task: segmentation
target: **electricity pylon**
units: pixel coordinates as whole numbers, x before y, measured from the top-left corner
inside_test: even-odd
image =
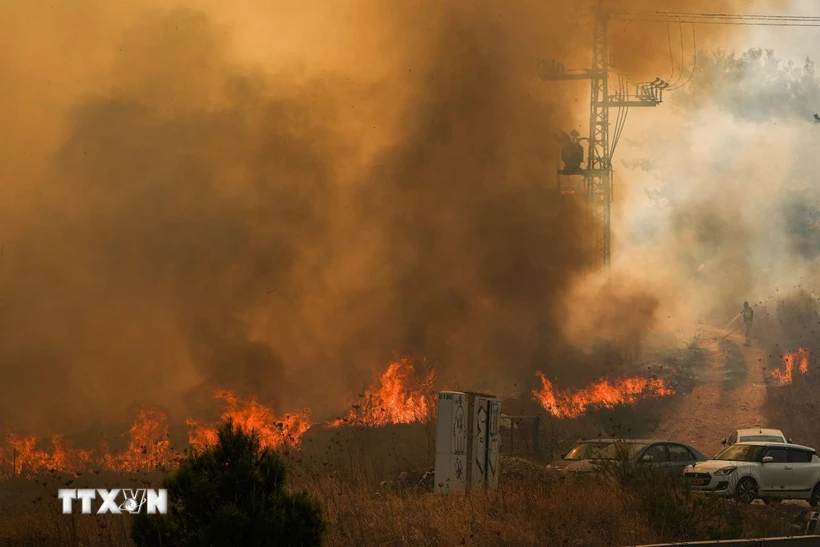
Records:
[[[609,125],[609,108],[655,107],[662,102],[662,91],[669,85],[662,80],[636,84],[634,95],[620,92],[613,95],[609,94],[609,72],[610,68],[607,31],[610,13],[600,7],[595,12],[593,29],[592,66],[587,70],[567,71],[561,63],[554,60],[539,60],[539,75],[542,80],[576,80],[589,79],[591,83],[590,104],[590,119],[588,144],[587,167],[577,174],[584,176],[584,187],[586,196],[587,230],[591,239],[592,263],[595,267],[609,269],[611,253],[611,205],[613,198],[613,180]]]

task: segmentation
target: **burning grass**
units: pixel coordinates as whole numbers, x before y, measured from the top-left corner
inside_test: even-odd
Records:
[[[281,418],[277,418],[271,407],[261,404],[253,398],[243,400],[238,398],[232,391],[222,390],[216,392],[215,397],[226,405],[227,409],[222,413],[222,420],[230,420],[240,428],[247,431],[255,431],[259,436],[262,447],[275,450],[290,447],[298,448],[301,442],[301,437],[312,425],[307,411],[285,415]],[[219,424],[204,424],[195,420],[189,419],[187,423],[189,427],[189,445],[196,450],[203,450],[215,443]]]
[[[770,374],[771,378],[777,381],[782,385],[792,384],[795,372],[799,372],[802,376],[808,374],[809,370],[809,352],[806,348],[802,347],[795,352],[787,353],[782,357],[783,365],[783,371],[777,369],[773,369]]]
[[[610,381],[606,379],[601,379],[580,390],[556,390],[551,382],[542,373],[538,373],[541,383],[541,389],[533,390],[533,395],[545,410],[554,416],[560,418],[575,418],[585,415],[590,409],[599,408],[613,408],[620,405],[633,405],[643,398],[668,396],[674,394],[674,390],[661,378],[628,377]]]
[[[434,418],[436,395],[433,386],[435,379],[435,369],[430,369],[425,375],[419,372],[413,362],[405,357],[390,364],[387,369],[372,386],[359,396],[359,402],[353,406],[346,416],[331,423],[331,427],[340,427],[346,425],[356,425],[370,427],[377,427],[393,424],[427,423]]]
[[[80,449],[73,446],[71,441],[59,435],[52,436],[50,449],[37,449],[37,438],[7,432],[0,447],[0,476],[7,475],[28,476],[51,472],[71,473],[76,475],[87,471],[103,469],[126,472],[136,472],[142,470],[161,469],[173,465],[178,455],[171,450],[166,415],[157,409],[151,408],[143,408],[138,411],[138,417],[129,430],[129,441],[126,450],[112,454],[106,441],[102,441],[95,449]]]
[[[787,436],[792,438],[795,443],[820,448],[820,423],[817,419],[820,405],[817,401],[817,394],[820,389],[820,376],[809,374],[792,374],[790,379],[788,375],[789,370],[787,361],[786,369],[783,375],[791,381],[777,385],[769,385],[764,410],[768,423],[773,427],[782,429]]]
[[[0,476],[34,475],[52,470],[75,474],[92,469],[101,469],[133,472],[173,466],[180,454],[171,450],[166,414],[155,408],[142,408],[129,432],[128,448],[115,454],[104,441],[93,449],[81,449],[73,447],[70,441],[58,435],[52,436],[50,448],[38,448],[37,438],[7,431],[0,439]],[[435,414],[434,369],[422,375],[411,360],[404,358],[390,364],[374,384],[360,398],[360,403],[353,406],[348,415],[328,425],[334,428],[349,426],[380,427],[393,424],[428,423]],[[277,416],[273,409],[251,397],[244,400],[229,390],[221,390],[214,393],[214,398],[226,408],[221,415],[222,420],[231,420],[245,431],[253,430],[258,434],[263,447],[273,449],[300,449],[303,435],[313,426],[308,410]],[[200,451],[215,443],[218,425],[189,418],[186,422],[188,427],[188,447]]]

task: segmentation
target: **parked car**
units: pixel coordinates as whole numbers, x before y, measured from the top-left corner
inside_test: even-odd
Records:
[[[820,504],[820,457],[813,448],[783,442],[745,442],[727,447],[711,460],[693,465],[685,470],[684,478],[694,490],[729,497],[733,497],[744,503],[750,503],[755,499],[762,499],[768,503],[785,499],[795,499],[808,500],[814,508]]]
[[[570,463],[563,468],[568,472],[592,472],[600,462],[618,460],[626,457],[631,462],[637,465],[647,465],[657,471],[680,477],[686,467],[694,463],[706,461],[708,458],[692,446],[682,443],[672,441],[650,440],[618,440],[603,448],[590,458]]]
[[[749,428],[735,430],[728,438],[724,438],[720,443],[725,446],[730,446],[740,442],[769,442],[792,443],[791,439],[786,438],[782,431],[778,429]]]
[[[592,439],[590,440],[581,440],[567,453],[561,455],[560,459],[547,466],[548,469],[554,469],[562,470],[572,463],[585,460],[593,459],[598,452],[617,441],[614,439]]]

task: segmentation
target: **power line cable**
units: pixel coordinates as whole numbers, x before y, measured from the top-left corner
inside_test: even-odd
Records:
[[[679,89],[685,86],[690,82],[694,75],[697,68],[698,61],[697,52],[696,39],[695,26],[693,23],[692,28],[693,57],[692,69],[687,79],[683,83],[676,86],[671,86],[666,90],[674,90]]]

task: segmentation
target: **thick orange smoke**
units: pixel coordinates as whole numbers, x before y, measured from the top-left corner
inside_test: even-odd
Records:
[[[795,352],[785,354],[782,358],[784,366],[784,372],[777,369],[771,370],[771,377],[777,380],[784,385],[792,383],[794,373],[795,365],[802,376],[808,373],[809,355],[807,348],[801,347]]]
[[[556,390],[544,374],[538,372],[542,385],[541,390],[533,390],[534,397],[542,406],[546,410],[554,416],[561,418],[576,418],[582,416],[591,409],[596,407],[611,408],[626,404],[633,404],[644,398],[668,396],[675,393],[661,378],[628,377],[616,380],[612,382],[606,379],[602,379],[580,390]]]
[[[334,421],[330,426],[355,425],[375,427],[401,423],[427,422],[432,419],[435,409],[435,393],[433,389],[433,383],[435,379],[435,370],[431,369],[427,374],[420,375],[411,361],[407,357],[390,364],[377,382],[362,395],[358,404],[354,405],[346,417]]]
[[[5,48],[0,48],[0,101],[14,107],[1,110],[0,161],[3,252],[0,346],[0,423],[42,435],[74,429],[99,417],[114,423],[126,419],[135,400],[167,409],[172,424],[197,415],[215,389],[233,389],[237,396],[277,402],[275,419],[290,425],[265,437],[272,447],[306,428],[306,419],[282,420],[282,409],[308,408],[323,419],[335,415],[370,371],[362,364],[387,359],[394,351],[436,356],[442,371],[465,391],[528,380],[539,366],[549,374],[598,376],[601,370],[577,351],[562,331],[566,320],[562,304],[575,280],[586,271],[589,230],[580,227],[581,204],[558,198],[554,186],[559,152],[551,137],[558,129],[588,131],[588,82],[544,82],[537,79],[537,58],[555,58],[570,68],[589,68],[592,34],[589,13],[598,0],[527,2],[453,0],[398,4],[358,0],[341,7],[316,0],[260,3],[181,0],[173,11],[153,0],[118,3],[79,0],[49,6],[7,1],[0,8]],[[634,25],[627,31],[611,27],[614,62],[631,76],[654,78],[669,62],[666,26]],[[653,315],[627,297],[598,301],[592,313],[617,318],[618,332],[603,335],[632,339],[651,326]],[[621,0],[612,7],[668,9],[672,1]],[[206,442],[214,429],[199,424],[193,433]],[[413,420],[430,412],[419,402]]]

